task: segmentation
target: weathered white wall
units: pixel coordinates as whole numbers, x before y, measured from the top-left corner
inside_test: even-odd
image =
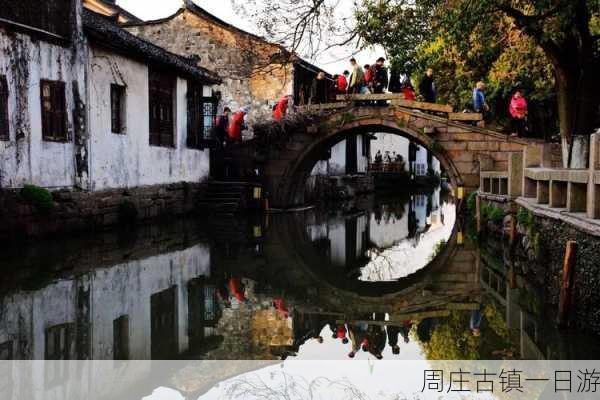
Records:
[[[365,140],[364,136],[358,134],[357,139],[357,172],[360,173],[366,173],[368,168],[368,164],[369,160],[368,155],[363,155],[363,141]]]
[[[346,172],[346,141],[344,140],[337,143],[331,148],[331,156],[329,160],[328,167],[328,175],[335,176],[344,175]]]
[[[431,166],[434,172],[441,173],[441,165],[439,160],[435,157],[433,157],[432,160]]]
[[[175,148],[154,146],[149,145],[149,118],[148,69],[147,65],[93,47],[90,51],[89,70],[89,88],[90,94],[89,107],[91,139],[91,177],[94,190],[189,181],[198,182],[208,177],[209,169],[209,150],[189,149],[186,144],[187,132],[187,80],[177,79],[175,95],[176,101]],[[110,87],[112,83],[126,86],[126,134],[112,134],[111,129]]]
[[[427,151],[423,146],[418,145],[415,160],[415,174],[418,176],[423,176],[427,174],[427,167],[428,163],[427,156]]]
[[[6,75],[9,93],[9,109],[10,141],[0,141],[0,188],[16,188],[28,184],[49,187],[64,187],[76,185],[75,152],[73,144],[73,81],[77,82],[81,96],[85,96],[85,81],[84,77],[85,61],[85,49],[78,41],[68,47],[63,47],[38,40],[32,41],[28,35],[12,32],[8,34],[4,29],[0,27],[0,75]],[[51,142],[42,140],[42,132],[40,86],[40,79],[64,81],[66,85],[66,107],[68,118],[67,128],[71,139],[66,142]]]
[[[91,284],[93,333],[92,359],[113,359],[113,321],[123,315],[129,316],[129,341],[130,359],[151,359],[151,322],[150,297],[155,294],[176,285],[178,318],[178,341],[180,353],[188,349],[188,296],[187,285],[189,281],[197,277],[210,275],[210,255],[208,247],[202,243],[184,250],[160,255],[114,266],[108,269],[101,270],[94,274]]]
[[[413,208],[416,217],[417,227],[419,229],[425,228],[427,221],[427,196],[422,194],[419,194],[412,196]]]
[[[12,340],[16,358],[31,359],[45,359],[45,333],[48,328],[60,324],[76,322],[79,287],[90,291],[90,321],[80,321],[84,323],[91,322],[91,359],[113,359],[113,321],[124,314],[129,316],[129,339],[130,359],[151,359],[151,327],[150,296],[176,285],[178,318],[179,350],[183,353],[188,347],[188,307],[187,284],[192,278],[210,275],[210,250],[205,244],[199,244],[186,249],[99,269],[73,279],[61,280],[35,291],[20,291],[0,299],[0,343]],[[14,348],[22,345],[21,349]]]

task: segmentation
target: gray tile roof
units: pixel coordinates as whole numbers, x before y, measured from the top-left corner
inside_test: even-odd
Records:
[[[140,60],[172,70],[181,76],[210,84],[216,84],[222,82],[216,72],[197,66],[197,60],[177,55],[132,34],[123,29],[113,20],[88,10],[83,10],[83,19],[84,31],[89,40],[98,46],[109,49],[131,58]]]

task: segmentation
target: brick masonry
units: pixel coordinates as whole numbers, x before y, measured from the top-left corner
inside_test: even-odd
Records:
[[[200,56],[199,65],[217,72],[223,80],[223,84],[216,89],[222,92],[221,107],[229,106],[234,112],[244,106],[251,106],[250,123],[271,117],[272,107],[281,96],[292,93],[293,65],[285,60],[278,62],[271,61],[282,57],[281,48],[260,38],[196,13],[191,10],[186,9],[169,19],[145,25],[126,27],[130,32],[150,41],[175,53],[187,56]]]
[[[356,107],[333,113],[319,115],[311,122],[312,126],[300,126],[289,130],[286,135],[293,138],[299,145],[293,148],[289,147],[270,158],[264,167],[268,179],[266,188],[272,195],[271,203],[276,207],[285,208],[301,205],[305,198],[297,192],[296,183],[300,181],[306,165],[314,165],[309,162],[302,162],[305,158],[318,153],[319,146],[325,146],[351,130],[391,130],[399,132],[429,149],[439,161],[450,177],[453,184],[464,187],[467,192],[476,190],[480,183],[480,158],[484,157],[489,160],[486,171],[508,171],[508,153],[522,151],[529,142],[522,139],[510,138],[505,135],[473,126],[452,122],[445,118],[392,105],[384,108],[370,107]]]
[[[11,190],[0,191],[0,238],[14,239],[48,237],[54,234],[99,231],[107,227],[188,214],[194,210],[195,200],[205,189],[203,184],[182,182],[172,184],[145,186],[128,189],[114,189],[97,192],[85,192],[73,190],[61,190],[52,192],[53,202],[52,210],[45,213],[38,211],[34,205],[22,198],[19,191]],[[123,212],[123,204],[134,205],[136,217],[132,218]]]

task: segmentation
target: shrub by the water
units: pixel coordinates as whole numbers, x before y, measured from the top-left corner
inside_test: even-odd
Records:
[[[50,212],[54,208],[54,204],[51,193],[47,189],[33,185],[25,185],[21,191],[21,196],[31,204],[35,207],[36,210],[42,213],[46,213]]]

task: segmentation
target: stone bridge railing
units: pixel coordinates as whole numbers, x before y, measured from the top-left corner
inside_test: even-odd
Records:
[[[363,94],[339,95],[335,98],[339,101],[332,103],[304,105],[297,108],[298,111],[307,113],[336,110],[345,108],[354,107],[358,105],[369,106],[377,105],[375,102],[384,102],[384,106],[390,101],[389,105],[424,111],[437,113],[445,117],[450,121],[463,122],[476,122],[478,126],[484,127],[483,115],[479,113],[455,112],[450,105],[405,100],[404,95],[396,93],[385,93],[383,94]]]

